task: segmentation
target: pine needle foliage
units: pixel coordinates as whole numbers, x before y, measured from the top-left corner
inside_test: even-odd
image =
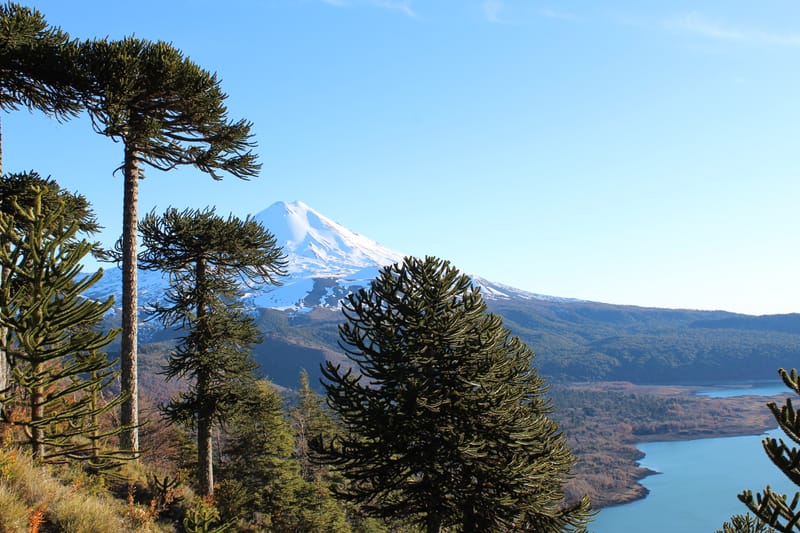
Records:
[[[22,206],[16,197],[5,198],[0,218],[0,263],[9,277],[0,288],[0,324],[9,331],[1,342],[12,364],[13,387],[3,408],[4,421],[23,427],[33,456],[40,460],[53,461],[65,459],[95,460],[95,465],[100,466],[99,443],[118,430],[101,430],[99,417],[115,406],[116,402],[98,404],[98,397],[114,380],[113,363],[100,350],[111,342],[118,332],[114,330],[103,332],[96,329],[105,314],[113,304],[113,296],[104,302],[86,299],[81,294],[102,277],[102,271],[83,277],[81,262],[94,245],[76,237],[81,227],[81,215],[71,209],[74,205],[38,184],[30,206]],[[21,418],[9,415],[17,407],[22,407],[25,414]]]
[[[794,445],[800,445],[800,413],[795,408],[791,398],[787,398],[784,405],[780,406],[773,401],[767,404],[779,426],[789,439],[789,444],[783,439],[765,438],[762,443],[766,454],[779,470],[796,485],[800,486],[800,450]],[[800,492],[796,492],[790,500],[787,494],[776,493],[768,485],[762,492],[755,495],[748,489],[739,494],[739,499],[762,521],[782,533],[800,533]],[[781,368],[778,372],[786,386],[796,394],[800,394],[800,378],[795,368],[790,371]]]
[[[285,259],[272,234],[252,219],[222,218],[212,209],[179,211],[171,207],[161,217],[152,212],[141,222],[143,249],[139,261],[143,268],[162,271],[169,275],[170,286],[163,300],[153,304],[152,315],[168,327],[175,327],[185,332],[169,359],[165,374],[167,378],[186,377],[192,382],[188,390],[165,406],[164,413],[172,422],[187,424],[197,429],[198,457],[198,476],[201,495],[213,495],[213,466],[211,432],[213,423],[231,412],[253,387],[255,365],[248,347],[261,339],[252,317],[247,314],[242,302],[242,284],[275,284],[284,273]]]
[[[306,481],[301,474],[301,465],[293,456],[294,442],[292,428],[285,415],[280,395],[271,383],[260,379],[250,398],[242,403],[225,425],[226,436],[223,454],[225,458],[223,470],[227,482],[224,498],[222,488],[217,494],[220,507],[227,510],[222,514],[236,514],[242,531],[251,526],[254,530],[285,531],[312,531],[322,533],[347,533],[351,531],[342,504],[334,498],[325,481],[321,479]],[[239,504],[231,505],[237,499]]]
[[[311,388],[307,372],[302,370],[299,377],[300,385],[298,403],[291,408],[289,415],[290,420],[294,433],[294,456],[300,466],[301,475],[305,481],[331,481],[329,469],[317,452],[311,446],[311,441],[321,438],[326,441],[332,440],[338,432],[338,427],[330,411],[325,404],[324,398]]]
[[[316,446],[350,482],[341,490],[342,496],[361,505],[364,511],[378,517],[411,519],[430,533],[453,527],[463,532],[508,531],[551,532],[581,530],[590,515],[588,498],[573,506],[564,506],[562,485],[575,461],[550,413],[545,384],[531,366],[533,352],[503,326],[501,318],[488,312],[478,287],[448,262],[434,257],[408,259],[383,269],[369,287],[349,296],[343,306],[345,321],[339,328],[340,344],[353,366],[346,369],[328,362],[323,369],[328,404],[344,425],[344,436]]]

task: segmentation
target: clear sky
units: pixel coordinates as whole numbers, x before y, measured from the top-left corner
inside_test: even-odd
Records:
[[[253,215],[279,200],[300,200],[351,229],[407,254],[446,257],[462,270],[523,289],[545,294],[643,306],[730,310],[754,314],[800,312],[800,178],[800,3],[793,0],[646,1],[426,0],[138,0],[134,2],[45,0],[26,3],[41,10],[49,21],[79,38],[135,36],[172,42],[195,62],[220,76],[232,118],[252,120],[263,170],[258,180],[214,182],[197,171],[149,172],[140,190],[140,210],[216,206],[222,214]],[[86,119],[59,124],[34,112],[3,113],[4,171],[35,170],[88,197],[106,230],[101,239],[110,244],[119,236],[121,224],[122,178],[111,173],[122,162],[122,146],[94,133]]]

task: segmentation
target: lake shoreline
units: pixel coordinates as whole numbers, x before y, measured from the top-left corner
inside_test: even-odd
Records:
[[[626,505],[608,507],[600,510],[589,530],[599,533],[637,533],[642,530],[641,524],[649,521],[648,531],[652,533],[705,533],[718,530],[725,521],[735,514],[742,514],[747,510],[737,496],[747,489],[757,492],[769,485],[780,493],[791,494],[797,487],[776,469],[759,444],[764,437],[775,438],[782,435],[781,429],[774,429],[766,435],[751,435],[680,441],[642,443],[641,450],[647,455],[644,463],[653,469],[664,472],[644,480],[649,492],[647,497]]]
[[[644,499],[650,494],[650,490],[640,482],[651,476],[664,474],[662,472],[642,466],[640,461],[636,461],[639,468],[646,471],[637,480],[636,485],[632,487],[630,497],[627,493],[622,495],[613,503],[600,507],[595,507],[597,510],[614,507],[631,503]],[[674,435],[666,435],[665,438],[658,438],[655,436],[645,441],[641,441],[636,445],[638,450],[638,445],[657,442],[686,442],[694,440],[737,437],[756,436],[762,435],[779,427],[775,423],[772,427],[768,427],[761,431],[742,433],[707,434],[685,437]],[[647,457],[643,451],[641,459]]]
[[[778,426],[765,404],[771,400],[781,404],[789,393],[770,396],[747,395],[721,398],[696,395],[697,391],[709,389],[710,385],[639,385],[626,382],[595,382],[563,385],[556,393],[557,417],[562,428],[578,458],[574,479],[568,482],[565,490],[568,502],[588,493],[596,510],[628,504],[646,498],[650,492],[641,481],[660,472],[640,466],[645,454],[637,447],[642,444],[731,437],[758,436]],[[714,384],[713,387],[735,386],[741,388],[742,384]]]

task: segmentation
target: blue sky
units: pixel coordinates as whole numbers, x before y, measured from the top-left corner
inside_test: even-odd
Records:
[[[353,230],[407,254],[443,256],[465,271],[537,293],[646,306],[729,310],[754,314],[800,312],[800,209],[800,68],[800,4],[793,1],[691,1],[377,0],[173,0],[125,2],[49,0],[27,3],[40,9],[51,23],[79,38],[135,36],[170,41],[197,63],[221,77],[231,117],[253,120],[263,170],[258,180],[215,182],[196,171],[149,172],[140,190],[140,210],[216,205],[220,213],[255,214],[276,201],[298,199]],[[122,147],[93,132],[86,119],[59,124],[39,114],[22,111],[2,114],[5,171],[35,169],[90,198],[106,231],[101,238],[112,244],[121,230],[122,179],[111,175],[122,159]]]

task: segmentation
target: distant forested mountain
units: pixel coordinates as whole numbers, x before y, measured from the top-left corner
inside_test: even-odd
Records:
[[[796,367],[800,359],[800,315],[754,317],[716,311],[669,310],[573,301],[547,301],[515,298],[489,300],[490,308],[502,316],[513,333],[521,337],[537,354],[535,364],[548,379],[556,381],[630,381],[636,383],[710,383],[730,381],[775,380],[777,367]],[[342,313],[337,309],[319,308],[307,313],[259,309],[259,323],[267,340],[256,348],[256,357],[265,373],[276,382],[289,387],[295,386],[300,368],[305,368],[316,382],[319,365],[324,359],[343,360],[337,341],[337,328]]]
[[[536,352],[539,371],[551,381],[623,380],[638,383],[706,383],[776,379],[776,368],[797,366],[800,361],[800,314],[755,317],[719,311],[673,310],[614,305],[567,299],[531,293],[474,276],[492,310],[503,316],[507,326]],[[325,360],[344,360],[337,343],[337,325],[343,320],[338,302],[349,293],[369,284],[382,266],[401,260],[403,255],[351,231],[300,202],[277,202],[254,217],[274,233],[289,258],[289,275],[280,286],[253,287],[247,299],[255,309],[265,341],[254,349],[264,374],[282,386],[295,387],[301,368],[309,372],[312,384],[318,383],[319,365]],[[141,329],[143,380],[164,393],[170,390],[159,376],[149,374],[158,370],[160,358],[165,358],[175,334],[161,331],[151,322],[144,322]],[[139,284],[140,302],[145,307],[163,295],[166,282],[159,273],[141,271]],[[119,302],[120,272],[111,268],[87,296],[103,299],[113,293]]]

